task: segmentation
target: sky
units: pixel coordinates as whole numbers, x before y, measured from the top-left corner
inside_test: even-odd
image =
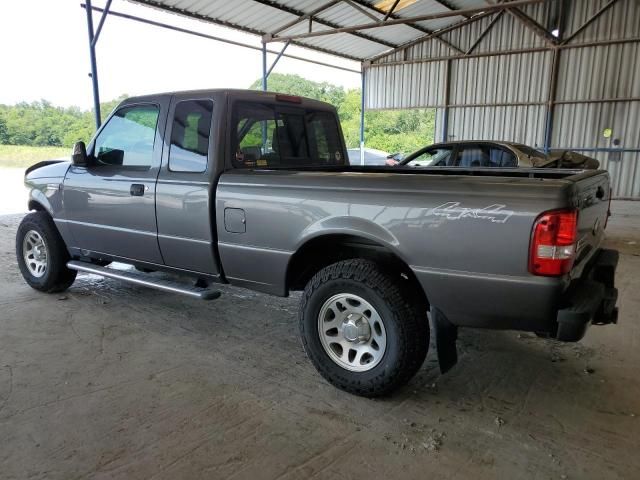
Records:
[[[246,88],[261,76],[261,52],[218,42],[110,16],[106,21],[97,46],[98,71],[101,101],[111,100],[123,94],[134,95],[166,91],[223,87]],[[28,0],[12,1],[2,0],[0,4],[0,104],[14,104],[18,102],[45,99],[59,106],[78,106],[87,110],[93,105],[85,10],[80,7],[81,0]],[[256,36],[158,11],[122,0],[114,0],[110,9],[258,46],[261,40]],[[329,82],[349,88],[359,88],[360,75],[283,57],[274,70],[279,73],[295,73],[312,80]],[[291,46],[287,53],[359,70],[358,63]],[[102,7],[106,0],[94,0],[94,7]],[[94,12],[94,26],[99,22],[99,14]],[[282,44],[273,43],[270,48],[278,49]],[[268,55],[270,63],[276,55]]]

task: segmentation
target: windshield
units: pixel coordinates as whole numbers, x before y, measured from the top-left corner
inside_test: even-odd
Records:
[[[422,153],[417,152],[411,155],[398,165],[413,167],[443,166],[447,166],[450,160],[452,149],[449,147],[444,147],[440,148],[432,148],[427,150]]]
[[[529,157],[534,157],[546,159],[547,155],[540,151],[528,146],[520,144],[518,144],[514,146],[520,151]]]

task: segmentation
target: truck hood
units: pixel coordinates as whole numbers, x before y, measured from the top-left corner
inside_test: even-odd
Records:
[[[50,160],[40,162],[33,165],[26,169],[25,174],[25,179],[48,178],[63,178],[71,164],[70,160],[58,159]]]

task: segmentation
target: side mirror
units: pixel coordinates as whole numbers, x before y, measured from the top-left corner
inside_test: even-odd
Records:
[[[88,162],[85,142],[80,141],[74,144],[72,155],[72,164],[80,166],[86,166]]]

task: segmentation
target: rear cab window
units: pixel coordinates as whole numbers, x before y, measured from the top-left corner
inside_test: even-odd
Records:
[[[249,102],[239,102],[235,104],[232,124],[232,165],[237,168],[287,168],[345,166],[348,162],[341,139],[339,128],[335,114],[329,111],[313,110],[303,108],[287,107]]]

